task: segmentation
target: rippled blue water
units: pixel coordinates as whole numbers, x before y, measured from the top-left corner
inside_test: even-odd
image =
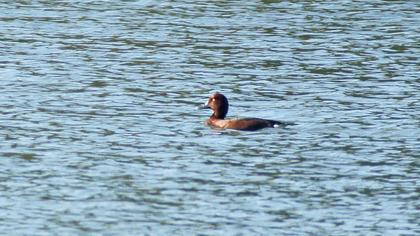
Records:
[[[0,1],[0,233],[22,235],[414,235],[420,234],[419,218],[420,88],[419,3],[415,1],[159,1]],[[229,117],[260,117],[293,122],[297,124],[284,129],[267,129],[256,132],[223,131],[210,129],[204,123],[211,112],[195,109],[215,91],[223,92],[230,100]]]

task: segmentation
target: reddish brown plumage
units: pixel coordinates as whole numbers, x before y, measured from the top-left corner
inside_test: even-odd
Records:
[[[228,111],[229,105],[227,98],[223,94],[216,92],[209,99],[207,103],[204,107],[212,109],[213,113],[207,121],[207,125],[217,128],[233,129],[240,130],[253,131],[269,127],[275,127],[275,125],[285,125],[278,121],[255,118],[231,119],[225,119]]]

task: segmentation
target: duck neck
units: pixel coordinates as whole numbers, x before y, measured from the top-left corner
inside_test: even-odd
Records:
[[[211,116],[212,119],[224,119],[226,117],[226,113],[225,112],[221,112],[215,111]]]

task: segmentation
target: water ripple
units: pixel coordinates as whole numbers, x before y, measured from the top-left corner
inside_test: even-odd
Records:
[[[113,234],[296,235],[415,235],[419,233],[417,209],[420,141],[419,72],[419,19],[416,15],[419,4],[414,1],[326,2],[265,0],[248,2],[238,1],[112,1],[30,1],[0,2],[0,69],[2,76],[0,83],[0,180],[1,232],[26,235],[63,234]],[[230,99],[229,117],[264,117],[296,123],[285,129],[267,129],[255,133],[213,130],[203,124],[210,112],[195,109],[214,91],[223,91]]]

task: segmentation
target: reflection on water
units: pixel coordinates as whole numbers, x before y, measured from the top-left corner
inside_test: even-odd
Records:
[[[416,14],[417,1],[324,2],[302,1],[205,1],[192,2],[184,1],[115,1],[107,3],[100,1],[22,1],[8,2],[0,1],[0,91],[0,191],[0,232],[14,231],[18,234],[43,234],[47,232],[62,232],[66,234],[137,234],[270,235],[414,235],[419,233],[418,190],[420,141],[419,72],[419,19]],[[284,129],[268,129],[257,132],[217,131],[205,126],[203,121],[211,114],[194,109],[214,91],[221,91],[229,97],[231,105],[229,116],[254,116],[296,122],[295,126]]]

